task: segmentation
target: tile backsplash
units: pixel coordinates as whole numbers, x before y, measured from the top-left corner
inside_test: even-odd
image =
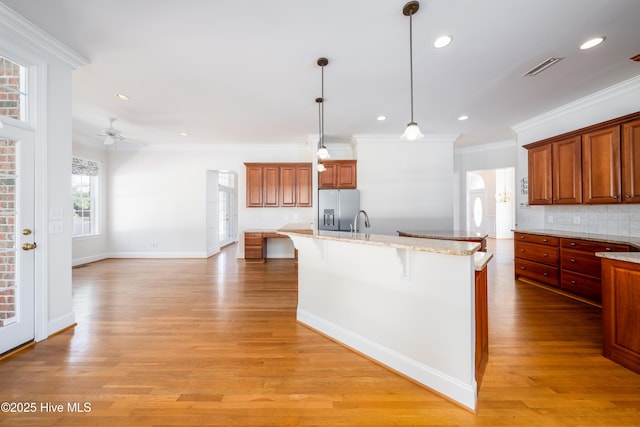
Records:
[[[640,238],[640,205],[567,205],[565,206],[546,206],[544,222],[546,229],[619,236]]]

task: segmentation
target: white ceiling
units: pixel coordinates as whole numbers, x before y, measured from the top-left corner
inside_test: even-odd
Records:
[[[405,0],[52,0],[2,0],[8,6],[92,62],[74,73],[73,114],[74,138],[102,144],[96,133],[108,125],[107,117],[117,117],[116,127],[128,138],[146,143],[251,143],[306,144],[309,135],[318,133],[318,110],[314,99],[320,95],[321,69],[315,62],[323,55],[330,60],[325,69],[325,132],[329,148],[332,141],[348,141],[353,134],[401,134],[410,117],[409,84],[409,18],[401,14]],[[640,63],[628,59],[640,53],[640,0],[424,0],[413,19],[415,118],[425,134],[460,134],[456,147],[502,141],[513,137],[510,126],[640,74]],[[521,77],[523,73],[551,56],[565,58],[536,77]],[[583,41],[597,35],[607,36],[603,44],[585,52],[577,48]],[[453,36],[453,44],[439,51],[432,47],[433,40],[444,33]],[[129,95],[129,102],[117,100],[116,93]],[[471,117],[463,123],[456,119],[462,113]],[[381,113],[388,117],[383,123],[375,119]]]

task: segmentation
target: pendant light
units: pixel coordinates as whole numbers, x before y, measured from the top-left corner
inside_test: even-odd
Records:
[[[321,97],[316,99],[316,101],[319,105],[319,139],[318,150],[316,156],[321,160],[326,160],[331,158],[330,154],[324,144],[324,68],[328,63],[328,59],[323,57],[322,57],[317,60],[317,64],[321,67]]]
[[[409,43],[410,51],[410,77],[411,99],[411,119],[406,128],[402,136],[402,139],[409,140],[417,140],[424,137],[419,128],[417,123],[414,120],[414,111],[413,88],[413,54],[412,31],[412,18],[419,8],[419,1],[410,1],[403,6],[403,13],[405,16],[409,16],[410,39]]]
[[[323,130],[322,129],[322,106],[323,98],[319,97],[315,99],[315,100],[318,105],[318,116],[319,118],[318,123],[319,129],[318,133],[319,137],[319,149],[317,154],[316,154],[319,158],[320,156],[320,149],[321,151],[320,142],[321,144]],[[323,163],[319,162],[317,168],[318,172],[323,172],[327,169],[326,168]],[[328,155],[328,150],[327,153]]]

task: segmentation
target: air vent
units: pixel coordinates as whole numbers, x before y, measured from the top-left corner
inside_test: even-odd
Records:
[[[640,62],[640,54],[639,54],[637,55],[636,55],[630,58],[632,60],[638,62]]]
[[[541,63],[537,65],[530,70],[523,74],[522,76],[534,76],[553,65],[562,59],[563,58],[556,58],[552,57],[547,59]]]

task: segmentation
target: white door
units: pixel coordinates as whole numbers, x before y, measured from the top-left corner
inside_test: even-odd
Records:
[[[35,306],[34,260],[36,249],[36,233],[34,228],[34,136],[32,132],[11,127],[5,124],[0,130],[0,354],[33,340],[35,335]]]
[[[485,205],[486,193],[486,189],[479,189],[477,190],[471,190],[467,193],[469,194],[468,207],[469,212],[470,232],[485,234],[486,212]]]

